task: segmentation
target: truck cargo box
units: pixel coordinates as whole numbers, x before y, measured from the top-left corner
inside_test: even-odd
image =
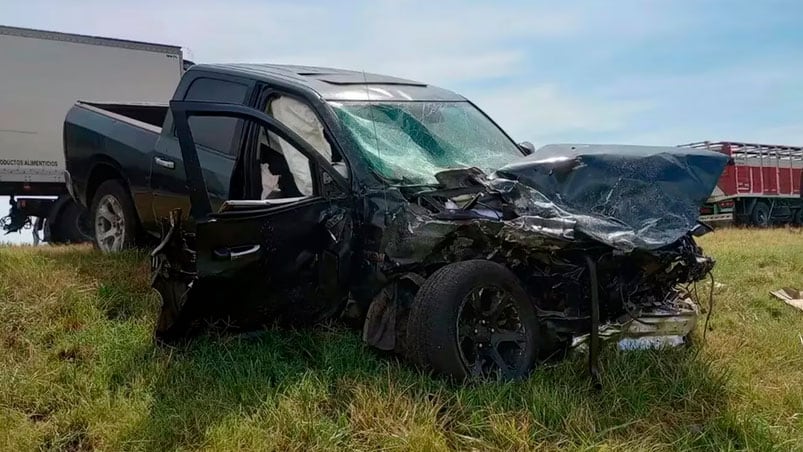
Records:
[[[63,129],[64,117],[76,101],[101,101],[118,104],[118,109],[127,103],[166,103],[171,97],[187,65],[192,63],[183,59],[181,48],[176,46],[4,26],[0,26],[0,169],[0,231],[8,233],[34,227],[34,244],[39,240],[38,231],[44,230],[44,239],[53,243],[67,243],[84,240],[88,228],[83,219],[83,209],[72,201],[66,189],[64,172]],[[26,195],[45,196],[49,199],[33,198]],[[137,113],[148,112],[138,107]],[[126,116],[128,110],[117,112]]]
[[[167,102],[171,97],[183,72],[183,61],[180,47],[123,40],[0,26],[0,157],[0,194],[44,194],[53,189],[33,184],[63,184],[64,163],[62,129],[64,116],[76,101],[135,102]]]

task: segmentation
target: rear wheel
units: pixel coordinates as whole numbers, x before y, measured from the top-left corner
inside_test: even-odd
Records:
[[[793,218],[793,225],[799,226],[803,226],[803,208],[798,208],[798,209],[794,211]]]
[[[764,201],[759,201],[755,205],[751,214],[751,221],[752,225],[759,227],[768,227],[770,224],[770,209],[768,205]]]
[[[91,211],[91,216],[95,246],[103,252],[115,252],[134,247],[136,242],[137,220],[133,204],[124,186],[118,180],[108,180],[99,186],[94,196]]]
[[[79,243],[92,240],[86,212],[81,206],[71,200],[66,202],[55,219],[54,224],[49,225],[50,231],[50,243],[57,244]]]
[[[535,308],[514,274],[502,265],[490,261],[472,260],[447,265],[435,272],[421,287],[411,308],[407,329],[408,356],[419,365],[459,379],[499,377],[507,379],[524,377],[530,373],[538,355],[539,326]]]

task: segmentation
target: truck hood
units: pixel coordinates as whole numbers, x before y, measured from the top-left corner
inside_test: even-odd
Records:
[[[523,217],[562,219],[575,222],[575,231],[625,252],[637,249],[652,250],[674,243],[696,226],[699,216],[699,208],[709,197],[728,161],[727,156],[716,152],[696,149],[669,147],[618,145],[555,144],[542,147],[531,155],[497,170],[491,177],[491,183],[514,196],[517,213]]]

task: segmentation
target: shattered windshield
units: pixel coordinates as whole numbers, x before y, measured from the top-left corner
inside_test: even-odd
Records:
[[[371,167],[383,177],[395,183],[408,185],[437,183],[434,174],[447,169],[477,167],[488,174],[514,160],[521,158],[522,154],[514,143],[480,111],[468,102],[331,102],[332,106],[345,127],[351,134]]]

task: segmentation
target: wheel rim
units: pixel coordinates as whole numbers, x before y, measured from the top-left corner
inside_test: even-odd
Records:
[[[497,287],[480,287],[472,290],[463,300],[458,317],[457,340],[462,359],[470,376],[474,378],[494,377],[513,378],[519,373],[525,361],[526,331],[512,297],[507,291]]]
[[[105,195],[99,202],[95,220],[95,235],[99,248],[104,251],[117,251],[122,250],[125,238],[125,220],[122,207],[117,198],[111,195]]]

